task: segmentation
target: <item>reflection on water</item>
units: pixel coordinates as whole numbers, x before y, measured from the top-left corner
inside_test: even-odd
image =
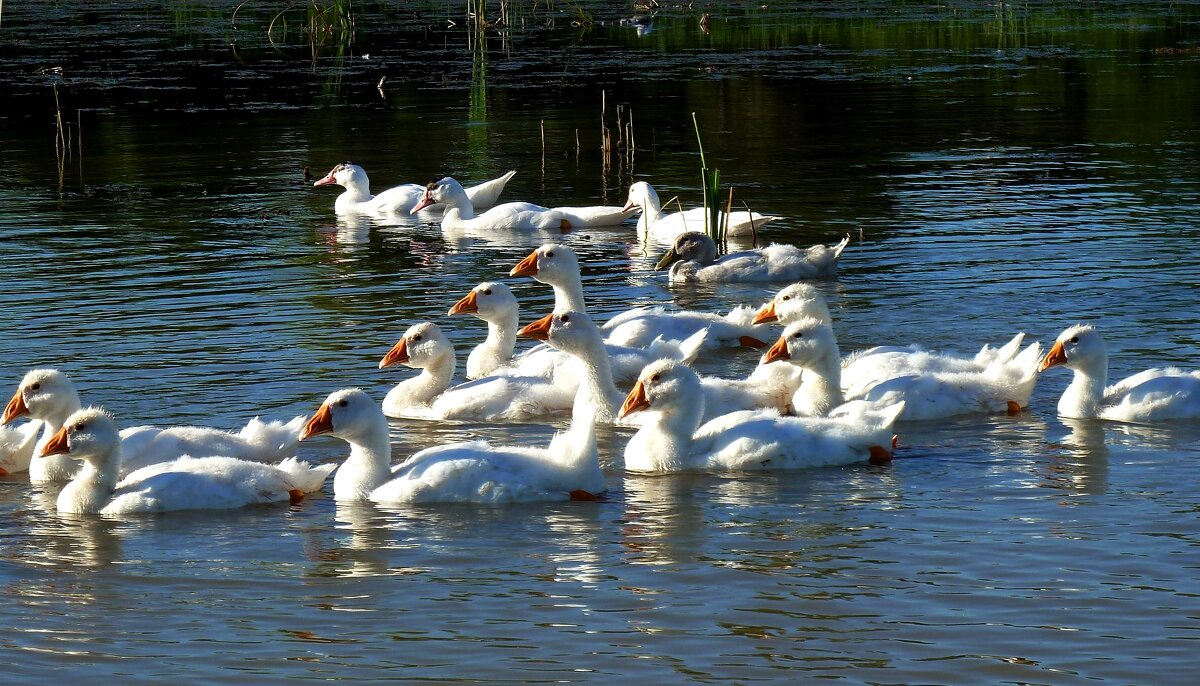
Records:
[[[332,192],[302,183],[302,172],[352,158],[385,179],[489,178],[518,169],[502,199],[557,205],[621,204],[632,180],[647,180],[688,207],[700,204],[692,111],[704,125],[705,154],[755,210],[782,215],[760,238],[806,245],[852,235],[838,278],[815,284],[828,296],[842,350],[912,342],[967,354],[1021,331],[1044,344],[1074,321],[1097,322],[1111,347],[1114,379],[1159,363],[1197,367],[1197,101],[1194,79],[1197,6],[1189,3],[1017,4],[778,3],[713,8],[705,34],[699,8],[661,6],[653,16],[610,3],[510,3],[478,33],[444,3],[354,3],[354,30],[313,38],[296,26],[308,9],[288,9],[289,29],[267,31],[275,11],[248,3],[233,28],[225,5],[204,2],[118,3],[96,13],[67,4],[18,3],[0,23],[0,157],[7,171],[0,215],[0,379],[7,394],[30,366],[55,365],[71,374],[86,402],[102,403],[125,423],[191,423],[236,428],[256,413],[274,420],[312,412],[333,389],[360,385],[379,400],[399,377],[376,368],[379,357],[413,321],[436,320],[461,352],[483,340],[482,323],[444,313],[472,285],[502,277],[540,242],[565,241],[579,254],[590,311],[602,319],[637,303],[721,311],[764,302],[776,285],[670,287],[652,268],[663,247],[638,241],[633,224],[554,236],[443,230],[436,216],[334,217]],[[0,641],[13,655],[5,676],[16,682],[113,674],[223,682],[253,672],[322,678],[466,680],[578,682],[626,675],[656,682],[845,679],[858,681],[1076,683],[1190,683],[1197,575],[1193,566],[1200,437],[1192,422],[1148,426],[1058,419],[1054,408],[1069,375],[1041,377],[1028,413],[902,427],[894,463],[767,475],[626,476],[620,469],[627,428],[597,432],[610,487],[606,501],[501,507],[378,507],[315,496],[297,506],[114,519],[56,517],[54,495],[17,474],[0,480]],[[396,461],[432,444],[465,440],[544,446],[557,427],[396,421],[391,426]],[[600,91],[609,111],[632,112],[637,154],[608,165],[600,147]],[[725,377],[748,374],[758,356],[747,350],[705,352],[696,367]],[[525,321],[552,308],[552,289],[531,279],[510,279]],[[54,149],[55,82],[75,154],[63,164]],[[330,438],[301,445],[302,458],[341,461],[346,445]]]

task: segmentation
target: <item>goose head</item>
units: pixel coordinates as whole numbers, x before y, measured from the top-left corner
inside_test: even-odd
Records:
[[[619,417],[623,418],[635,412],[651,409],[667,414],[673,414],[685,409],[694,409],[698,401],[703,397],[700,379],[692,369],[675,361],[664,359],[653,362],[645,367],[621,407]]]
[[[603,349],[603,337],[598,326],[583,312],[567,311],[547,315],[522,328],[517,335],[547,342],[556,349],[582,357],[587,356],[598,348]]]
[[[763,363],[770,363],[786,359],[799,366],[807,368],[819,367],[821,363],[829,360],[831,355],[836,362],[838,357],[836,337],[828,324],[811,317],[805,317],[788,325],[779,339],[764,355]]]
[[[99,470],[119,464],[120,437],[113,418],[101,408],[90,407],[72,413],[63,425],[42,448],[37,457],[46,457],[56,455],[67,455],[75,459],[87,461]]]
[[[661,270],[679,261],[693,261],[703,264],[711,263],[717,259],[717,247],[713,239],[703,232],[690,231],[683,233],[676,237],[672,247],[659,261],[656,265],[656,269]]]
[[[337,165],[324,177],[314,182],[315,187],[335,184],[347,188],[361,188],[365,193],[370,186],[366,172],[358,165],[351,162],[346,162]]]
[[[561,244],[545,244],[532,252],[510,271],[510,276],[530,276],[540,282],[554,286],[564,286],[580,280],[580,272],[577,255],[573,249]]]
[[[1103,369],[1107,364],[1107,354],[1106,345],[1103,339],[1093,326],[1080,324],[1069,328],[1062,332],[1038,366],[1039,373],[1055,366],[1063,365],[1073,369],[1089,370],[1097,367]]]
[[[321,406],[305,424],[300,435],[301,442],[315,436],[329,435],[348,441],[361,440],[378,432],[379,428],[387,426],[387,421],[379,404],[374,402],[366,392],[357,388],[338,390],[329,395]]]
[[[64,373],[54,369],[35,369],[28,372],[23,378],[18,388],[4,409],[0,423],[6,423],[23,416],[29,416],[39,420],[68,414],[79,408],[78,395],[72,383]]]
[[[456,207],[465,204],[470,207],[470,199],[462,185],[456,179],[449,177],[428,183],[421,199],[411,210],[409,214],[416,214],[421,210],[434,204],[443,203],[451,207]]]
[[[758,310],[753,320],[753,324],[779,322],[785,325],[806,317],[814,318],[829,323],[831,318],[826,301],[820,290],[808,283],[799,282],[781,289],[768,303]]]
[[[657,207],[661,207],[659,197],[653,187],[648,182],[640,181],[632,184],[629,189],[626,203],[622,209],[623,213],[632,209],[637,209],[644,212],[649,204]]]
[[[410,367],[424,369],[442,359],[447,355],[455,355],[453,346],[443,333],[438,325],[428,322],[421,322],[410,327],[379,363],[380,370],[398,364],[403,364]]]
[[[498,282],[484,282],[475,287],[449,310],[448,314],[452,315],[470,313],[481,319],[493,323],[502,323],[510,319],[518,311],[518,303],[510,288],[505,284]]]

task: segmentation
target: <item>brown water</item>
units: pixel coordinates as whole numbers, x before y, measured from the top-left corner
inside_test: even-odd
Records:
[[[474,181],[518,169],[505,197],[550,205],[620,203],[631,180],[651,180],[663,196],[699,202],[694,111],[709,161],[754,209],[785,216],[766,238],[808,244],[853,233],[838,280],[825,282],[843,351],[888,342],[969,351],[1022,330],[1045,343],[1077,320],[1099,324],[1109,344],[1114,378],[1161,363],[1198,367],[1200,170],[1197,123],[1198,3],[906,4],[832,1],[714,9],[705,35],[696,10],[664,9],[651,20],[607,3],[512,3],[507,28],[474,38],[460,6],[356,4],[356,31],[309,38],[295,9],[267,36],[274,9],[227,2],[8,5],[0,19],[0,241],[0,379],[10,391],[28,367],[54,365],[70,373],[87,401],[102,403],[127,423],[198,423],[233,428],[255,414],[279,418],[311,412],[331,390],[355,384],[381,397],[405,372],[379,372],[374,364],[411,322],[438,320],[462,351],[484,335],[480,322],[443,315],[476,282],[500,277],[541,240],[530,236],[456,236],[426,223],[335,220],[332,191],[302,181],[350,158],[367,168],[376,188],[448,174]],[[866,683],[1191,683],[1199,624],[1196,519],[1200,428],[1186,423],[1150,427],[1058,420],[1053,407],[1068,379],[1061,370],[1042,379],[1029,414],[905,426],[895,464],[775,475],[629,477],[618,468],[626,431],[603,434],[609,501],[500,508],[338,506],[326,495],[292,508],[106,520],[57,518],[23,475],[0,478],[0,642],[12,682],[113,677],[144,682],[289,678],[593,682],[629,675],[665,682],[805,681],[819,677]],[[590,308],[602,317],[634,304],[666,302],[713,311],[764,300],[777,284],[670,290],[631,226],[567,237],[583,259]],[[394,454],[465,437],[544,443],[553,426],[394,424]],[[612,127],[615,104],[632,113],[635,150],[606,162],[598,149],[602,90]],[[527,319],[550,310],[550,290],[529,280],[511,280]],[[698,363],[703,371],[749,371],[752,356],[709,354]],[[303,446],[306,458],[339,460],[344,448],[333,440]],[[70,154],[55,156],[55,84]]]

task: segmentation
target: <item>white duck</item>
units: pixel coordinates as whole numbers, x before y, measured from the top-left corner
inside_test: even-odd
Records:
[[[828,324],[810,319],[791,323],[763,359],[767,363],[790,360],[805,369],[804,381],[792,400],[795,411],[819,414],[833,411],[845,401],[863,400],[880,407],[903,401],[906,405],[900,420],[929,420],[980,412],[1015,412],[1028,405],[1036,380],[1036,367],[1041,347],[1036,342],[1012,360],[999,360],[983,371],[949,372],[906,372],[895,376],[885,366],[875,380],[852,392],[844,392],[835,338]]]
[[[532,252],[510,271],[510,276],[531,276],[537,281],[551,285],[555,293],[554,312],[587,312],[577,254],[569,247],[559,244],[545,244]],[[605,343],[615,379],[619,382],[632,381],[647,363],[664,357],[690,363],[701,351],[709,333],[702,328],[683,340],[656,339],[644,347],[636,347]],[[539,346],[517,357],[512,367],[497,373],[553,377],[562,373],[569,373],[567,356]]]
[[[659,361],[647,366],[623,403],[620,414],[624,417],[635,412],[647,412],[649,416],[625,448],[625,467],[629,471],[650,472],[796,469],[868,461],[885,462],[891,459],[892,425],[903,407],[902,403],[876,411],[862,407],[857,413],[828,418],[782,417],[772,411],[750,411],[727,414],[701,425],[703,410],[699,379],[692,370],[669,361]]]
[[[471,314],[488,323],[488,335],[484,342],[474,348],[467,358],[466,375],[468,379],[477,379],[487,376],[496,370],[511,363],[519,327],[519,305],[510,288],[505,284],[498,282],[484,282],[475,287],[449,310],[448,315]]]
[[[72,414],[40,450],[41,459],[51,456],[64,456],[83,461],[83,466],[58,495],[56,505],[59,512],[87,514],[117,514],[199,509],[232,509],[254,504],[297,502],[307,493],[319,490],[335,465],[309,466],[294,458],[272,465],[226,457],[185,457],[144,467],[119,480],[122,442],[111,416],[97,408],[86,408]]]
[[[412,210],[414,214],[428,206],[440,203],[447,206],[440,224],[445,230],[551,230],[565,232],[579,228],[617,225],[627,217],[621,208],[613,206],[547,208],[533,203],[515,202],[498,205],[477,216],[461,184],[453,178],[446,177],[427,186],[420,200]]]
[[[383,503],[472,502],[493,504],[510,502],[578,499],[595,500],[605,490],[591,418],[586,413],[575,413],[570,430],[557,434],[546,448],[489,445],[482,441],[458,443],[424,449],[394,467],[390,467],[390,446],[387,420],[380,408],[359,388],[333,392],[305,426],[302,439],[328,434],[350,443],[351,452],[333,480],[336,500],[370,500]]]
[[[377,195],[371,195],[369,188],[369,182],[366,172],[357,164],[347,162],[335,166],[326,176],[314,182],[314,186],[337,184],[346,190],[335,199],[335,213],[340,214],[408,214],[421,200],[425,192],[425,187],[418,184],[404,184],[388,189]],[[516,174],[515,170],[490,181],[465,189],[472,206],[478,212],[493,206],[507,183]]]
[[[400,364],[423,370],[418,376],[400,382],[385,397],[382,408],[387,416],[423,419],[484,420],[524,420],[570,409],[577,386],[545,377],[511,376],[492,376],[450,387],[456,366],[455,348],[436,324],[424,322],[412,325],[378,364],[381,369]]]
[[[42,422],[34,420],[15,428],[0,427],[0,476],[6,476],[26,471],[33,456],[39,433],[42,428]]]
[[[294,455],[304,417],[297,417],[289,422],[262,422],[256,416],[237,434],[209,428],[186,426],[163,428],[148,426],[133,427],[122,430],[122,476],[147,465],[173,460],[184,455],[199,457],[216,455],[261,462],[275,462]],[[60,371],[52,369],[35,369],[27,373],[6,407],[0,423],[7,423],[21,416],[29,416],[44,422],[45,428],[35,450],[40,450],[62,426],[68,416],[82,408],[79,396],[69,378]],[[78,468],[78,461],[65,457],[53,456],[31,462],[29,466],[31,483],[61,482],[70,479]]]
[[[816,245],[803,249],[785,244],[773,244],[765,248],[759,248],[731,253],[718,258],[716,244],[707,234],[693,231],[679,235],[671,248],[656,265],[657,270],[669,268],[670,283],[705,282],[721,282],[725,283],[794,280],[836,276],[838,259],[850,240],[848,236],[834,246]]]
[[[624,311],[605,322],[602,328],[606,333],[606,342],[633,347],[641,347],[651,344],[655,339],[678,340],[687,338],[702,330],[708,329],[707,341],[713,346],[735,346],[766,347],[767,327],[754,324],[755,308],[745,306],[736,307],[724,315],[687,310],[679,311],[669,311],[661,306],[649,306]]]
[[[631,184],[624,210],[636,209],[641,212],[637,227],[640,235],[647,235],[656,240],[665,243],[671,243],[682,233],[690,231],[705,231],[705,208],[701,207],[671,214],[664,214],[658,194],[650,184],[640,181]],[[728,221],[727,236],[749,236],[761,230],[763,226],[776,220],[780,217],[744,211],[732,212]],[[720,223],[725,224],[725,212],[720,212]]]
[[[1080,419],[1097,418],[1127,422],[1154,422],[1164,420],[1200,418],[1200,371],[1186,372],[1176,368],[1155,368],[1140,372],[1111,386],[1107,386],[1108,357],[1104,340],[1093,326],[1077,325],[1064,330],[1038,367],[1039,372],[1062,364],[1074,371],[1073,380],[1064,392],[1057,405],[1058,414],[1064,417]]]

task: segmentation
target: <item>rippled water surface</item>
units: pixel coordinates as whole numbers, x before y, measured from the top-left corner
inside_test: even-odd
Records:
[[[457,3],[355,4],[355,28],[306,33],[307,10],[284,8],[215,2],[9,4],[0,16],[0,242],[0,381],[6,398],[29,367],[57,366],[125,423],[192,423],[235,428],[255,414],[278,419],[312,412],[332,389],[362,385],[378,398],[409,370],[376,370],[376,362],[411,322],[438,320],[463,352],[485,333],[480,321],[444,314],[476,282],[503,277],[541,237],[446,234],[434,223],[334,219],[334,191],[303,180],[349,158],[367,168],[377,188],[449,174],[476,181],[518,169],[504,197],[552,205],[622,203],[630,181],[643,179],[690,205],[700,201],[692,112],[697,112],[709,161],[754,209],[784,216],[765,238],[807,245],[853,235],[836,280],[819,283],[831,303],[843,352],[881,343],[970,351],[1023,331],[1046,344],[1075,321],[1096,322],[1109,343],[1114,378],[1158,364],[1200,367],[1199,134],[1200,7],[1195,3],[826,3],[714,6],[704,34],[698,10],[664,7],[655,16],[611,3],[512,3],[479,40]],[[22,475],[0,477],[0,642],[11,682],[81,680],[238,682],[285,677],[372,681],[598,682],[628,675],[660,682],[802,682],[822,676],[854,683],[1192,683],[1200,632],[1200,550],[1197,545],[1200,426],[1183,422],[1153,426],[1059,420],[1054,406],[1070,375],[1054,369],[1040,381],[1029,413],[903,426],[895,463],[769,475],[626,476],[619,467],[627,430],[600,435],[610,488],[607,501],[494,508],[337,506],[328,491],[297,506],[112,519],[56,517],[52,497]],[[603,317],[633,304],[664,303],[715,311],[764,301],[780,284],[671,289],[652,267],[662,247],[639,244],[632,225],[565,237],[581,255],[589,307]],[[465,437],[545,443],[554,426],[394,422],[395,456]],[[599,150],[602,90],[609,127],[632,116],[634,145],[605,160]],[[551,290],[530,280],[510,279],[527,320],[550,311]],[[701,370],[740,375],[755,364],[749,352],[706,352]],[[345,445],[329,439],[301,446],[307,459],[340,460]]]

